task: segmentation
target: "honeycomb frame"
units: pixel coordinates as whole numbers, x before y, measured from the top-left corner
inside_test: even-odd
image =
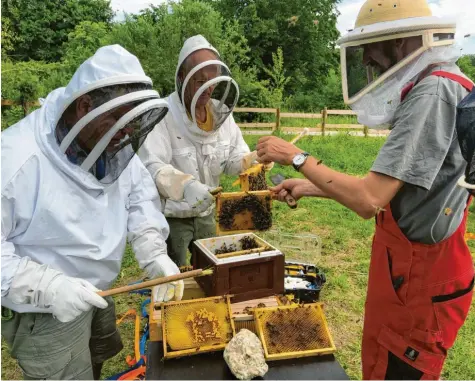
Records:
[[[266,360],[282,360],[302,357],[317,356],[335,353],[336,348],[323,312],[322,303],[313,303],[307,304],[261,308],[256,308],[254,311],[255,322],[258,335],[263,345]],[[306,340],[314,337],[311,333],[312,330],[318,330],[320,334],[312,340]],[[303,326],[302,322],[307,322],[307,327]],[[286,343],[278,342],[280,341],[286,341]]]
[[[162,324],[162,338],[163,342],[164,358],[173,358],[207,352],[218,351],[224,349],[227,344],[235,334],[235,327],[231,312],[230,301],[230,295],[224,296],[170,302],[161,304]],[[190,315],[198,315],[202,312],[206,305],[211,303],[221,304],[225,311],[219,314],[214,321],[219,321],[221,326],[220,330],[222,334],[220,337],[212,337],[207,343],[206,337],[203,343],[197,343],[197,336],[193,339],[191,331],[188,335],[190,337],[188,341],[182,340],[183,336],[178,337],[190,322],[189,319]],[[170,328],[172,324],[167,322],[169,315],[173,313],[173,310],[182,307],[188,312],[183,318],[181,322],[173,322],[174,327]],[[191,329],[193,333],[193,322]],[[177,325],[182,327],[176,327]]]

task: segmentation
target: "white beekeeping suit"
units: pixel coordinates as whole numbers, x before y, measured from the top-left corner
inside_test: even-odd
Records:
[[[165,241],[169,233],[168,225],[160,209],[159,197],[153,180],[135,153],[149,132],[166,115],[168,106],[151,87],[152,82],[145,74],[137,58],[118,45],[102,47],[78,69],[67,86],[52,91],[43,102],[42,107],[2,133],[2,162],[1,305],[18,312],[51,312],[61,321],[68,321],[94,306],[103,308],[106,302],[94,293],[99,289],[109,289],[119,273],[127,239],[131,243],[140,267],[146,270],[151,278],[176,274],[179,270],[167,255]],[[63,128],[61,120],[70,106],[78,107],[78,100],[87,95],[118,85],[121,89],[133,86],[144,86],[145,90],[124,91],[90,110],[70,128]],[[183,283],[175,283],[157,290],[160,299],[181,298]]]
[[[190,38],[186,41],[180,53],[176,73],[176,91],[168,97],[170,112],[152,132],[140,151],[139,155],[152,176],[165,203],[164,210],[165,216],[180,218],[209,216],[214,206],[212,197],[208,194],[209,189],[219,186],[219,178],[222,173],[237,175],[244,170],[242,160],[250,151],[242,136],[241,131],[233,119],[232,111],[237,102],[239,94],[238,86],[231,77],[229,69],[219,58],[219,52],[203,37],[199,35]],[[198,119],[198,104],[205,99],[207,114],[206,122],[201,123]],[[204,50],[209,53],[205,60],[191,62],[187,59],[195,53]]]

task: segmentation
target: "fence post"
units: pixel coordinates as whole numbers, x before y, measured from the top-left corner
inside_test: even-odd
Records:
[[[368,128],[365,124],[364,127],[364,137],[368,137]]]
[[[277,108],[276,111],[276,124],[275,129],[276,127],[277,132],[280,132],[280,108]]]
[[[24,116],[25,118],[28,114],[28,102],[26,100],[22,100],[21,103],[22,109],[23,107]]]
[[[321,128],[322,136],[325,136],[325,128],[327,116],[327,107],[325,106],[322,112],[322,124]]]

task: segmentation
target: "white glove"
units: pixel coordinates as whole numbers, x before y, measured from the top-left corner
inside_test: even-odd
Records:
[[[196,212],[200,213],[204,212],[209,209],[214,202],[214,198],[209,191],[209,187],[196,180],[193,180],[186,184],[184,191],[184,199]]]
[[[59,275],[52,281],[45,291],[45,305],[51,306],[52,313],[61,323],[70,322],[83,313],[95,307],[105,309],[108,305],[107,301],[97,294],[99,290],[86,280],[63,275]]]
[[[95,292],[100,291],[87,281],[82,279],[70,277],[44,264],[42,265],[32,261],[27,257],[23,257],[20,262],[10,285],[7,296],[14,304],[29,304],[50,311],[60,322],[68,322],[73,320],[84,312],[96,307],[101,308],[106,308],[108,303]]]
[[[178,201],[183,200],[184,187],[189,181],[193,180],[193,176],[189,174],[186,174],[176,169],[170,165],[163,167],[158,173],[155,179],[155,183],[160,194],[162,196],[167,199]]]
[[[179,274],[180,272],[178,267],[165,253],[157,257],[154,261],[148,264],[145,268],[145,270],[150,278],[151,279]],[[152,289],[153,300],[156,302],[167,302],[173,299],[176,301],[182,300],[184,289],[184,283],[182,279],[178,281],[172,282],[156,286]]]

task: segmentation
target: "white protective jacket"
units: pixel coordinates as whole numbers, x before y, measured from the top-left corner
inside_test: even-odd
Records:
[[[48,276],[28,265],[30,260],[62,272],[68,276],[85,279],[101,290],[109,288],[119,273],[127,239],[131,243],[140,267],[144,268],[159,256],[167,255],[165,241],[169,232],[168,224],[160,210],[159,196],[155,184],[139,158],[135,156],[115,183],[105,187],[91,174],[74,165],[60,151],[54,133],[57,122],[66,107],[77,97],[93,88],[128,82],[137,82],[146,76],[136,57],[128,53],[119,59],[95,62],[94,58],[82,65],[66,88],[59,88],[50,93],[41,107],[1,134],[2,171],[1,176],[1,305],[19,312],[50,312],[48,308],[39,308],[31,304],[15,305],[9,297],[35,285],[47,284],[52,279],[43,279]],[[126,52],[121,47],[119,52]]]
[[[178,218],[199,217],[207,216],[213,212],[214,204],[206,211],[200,214],[193,210],[185,200],[172,196],[178,194],[183,198],[183,186],[191,179],[195,179],[212,188],[219,186],[220,174],[237,175],[242,172],[242,158],[251,151],[243,138],[240,130],[231,114],[217,131],[209,132],[204,131],[190,121],[185,109],[181,103],[175,91],[167,99],[170,111],[148,136],[138,154],[155,181],[161,196],[165,216]]]

